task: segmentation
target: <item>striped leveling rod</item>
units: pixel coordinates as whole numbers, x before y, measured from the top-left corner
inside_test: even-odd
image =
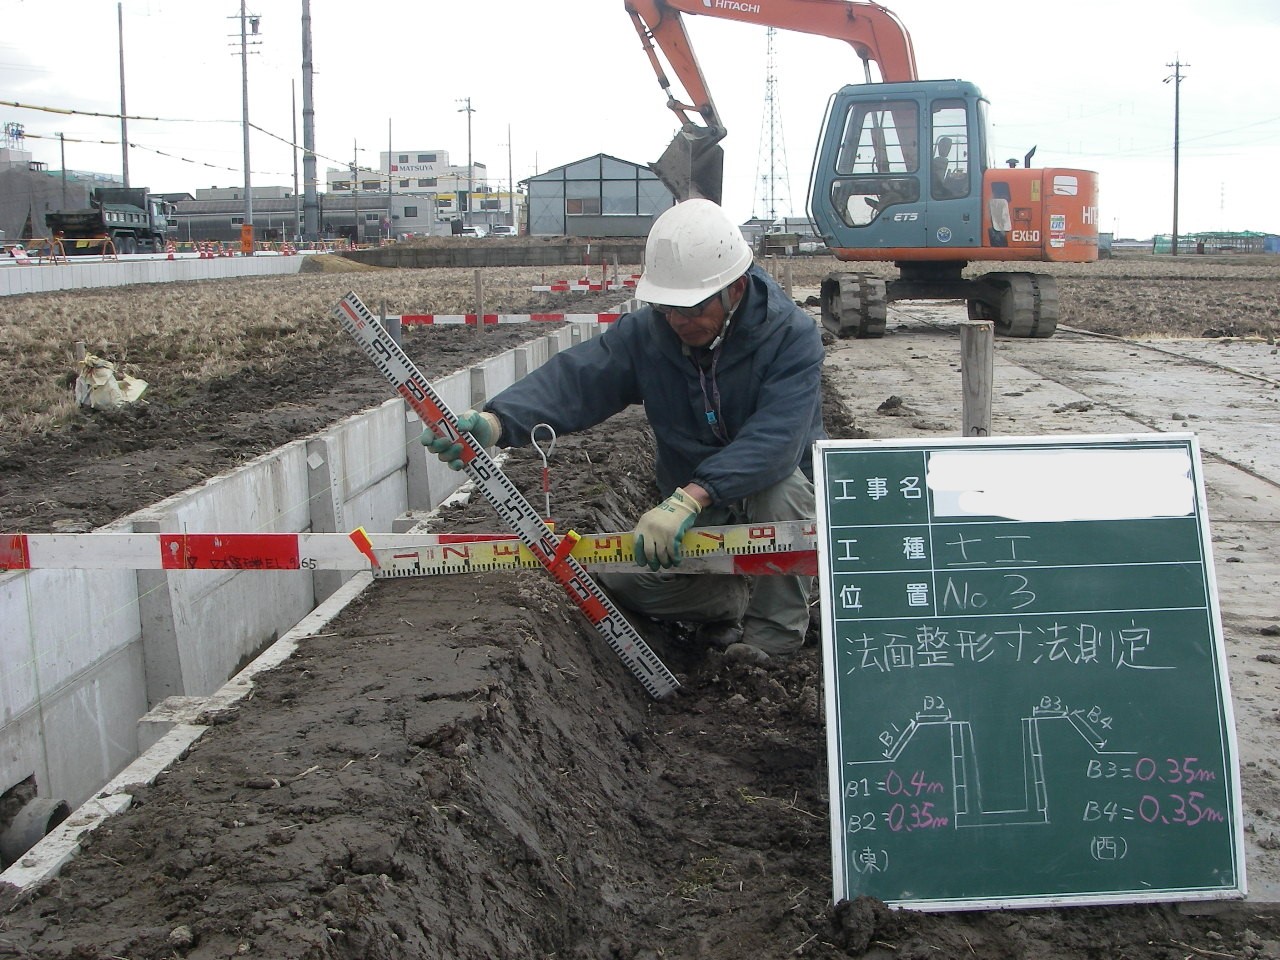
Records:
[[[456,417],[421,373],[353,291],[336,304],[333,313],[396,390],[434,433],[460,443],[463,470],[510,528],[560,584],[651,695],[659,700],[678,688],[679,682],[571,554],[574,537],[557,538],[547,524],[471,435],[458,429]]]

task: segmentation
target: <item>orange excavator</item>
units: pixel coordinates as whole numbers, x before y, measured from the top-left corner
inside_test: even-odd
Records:
[[[892,261],[900,275],[890,280],[857,271],[836,271],[823,280],[820,293],[823,326],[839,337],[875,338],[884,334],[887,303],[898,300],[965,299],[970,318],[992,320],[998,333],[1016,337],[1052,337],[1059,317],[1056,281],[1047,275],[1008,269],[964,277],[969,262],[1092,262],[1098,258],[1097,174],[1087,170],[1030,167],[1034,147],[1022,161],[996,167],[990,163],[986,100],[974,83],[957,80],[919,80],[909,32],[892,12],[878,4],[853,0],[623,0],[681,129],[652,169],[680,200],[698,196],[721,202],[724,128],[695,55],[682,17],[702,15],[815,34],[845,41],[863,62],[864,82],[846,85],[831,95],[810,181],[809,214],[834,256],[845,262]],[[673,92],[666,65],[684,88],[684,100]]]

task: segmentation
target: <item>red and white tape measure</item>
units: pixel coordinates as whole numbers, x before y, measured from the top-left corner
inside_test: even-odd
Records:
[[[403,326],[464,324],[471,326],[536,322],[559,323],[613,323],[623,315],[615,313],[552,313],[530,314],[416,314],[388,315],[387,320],[399,320]]]

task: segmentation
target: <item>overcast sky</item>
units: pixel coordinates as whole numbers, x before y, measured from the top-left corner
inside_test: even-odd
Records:
[[[1275,56],[1280,47],[1280,4],[1275,1],[1083,0],[1068,6],[1018,0],[897,0],[889,5],[911,32],[921,77],[973,80],[990,100],[995,162],[1038,148],[1033,165],[1079,167],[1100,172],[1101,229],[1143,238],[1172,228],[1174,115],[1173,62],[1182,61],[1180,230],[1280,230],[1280,99],[1276,98]],[[483,3],[311,0],[317,169],[359,163],[375,169],[390,140],[393,150],[444,149],[459,166],[467,162],[469,97],[472,155],[498,186],[599,152],[642,164],[657,158],[677,127],[620,0],[489,0]],[[122,0],[126,103],[128,120],[130,182],[162,193],[244,184],[239,0]],[[0,0],[0,101],[117,115],[121,110],[117,0]],[[737,220],[766,213],[766,29],[702,16],[689,19],[691,37],[727,129],[725,206]],[[293,185],[294,100],[302,143],[301,0],[257,0],[246,7],[261,25],[249,48],[249,120],[266,132],[250,132],[252,185]],[[842,42],[781,31],[774,36],[777,111],[784,138],[773,167],[789,176],[775,189],[777,212],[803,215],[813,152],[828,97],[844,83],[861,81],[862,65]],[[21,122],[34,158],[60,169],[58,132],[64,134],[68,169],[121,172],[120,121],[0,105],[0,123]]]

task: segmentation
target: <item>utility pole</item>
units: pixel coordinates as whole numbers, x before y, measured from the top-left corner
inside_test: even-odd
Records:
[[[388,185],[387,198],[387,236],[388,240],[394,239],[394,215],[392,199],[393,191],[392,168],[393,164],[392,143],[392,120],[388,119],[387,180]]]
[[[1174,62],[1165,65],[1174,69],[1174,74],[1164,79],[1164,83],[1173,82],[1175,93],[1174,144],[1173,210],[1173,232],[1171,244],[1171,255],[1176,257],[1178,253],[1179,176],[1180,124],[1180,84],[1185,78],[1182,73],[1182,69],[1191,65],[1181,62],[1176,57]]]
[[[248,74],[247,62],[248,44],[246,22],[253,36],[257,36],[259,32],[260,19],[257,15],[250,16],[246,11],[246,0],[241,0],[239,17],[240,25],[240,54],[242,73],[242,119],[245,211],[241,234],[241,253],[253,254],[253,218],[250,158],[250,140]]]
[[[317,192],[313,95],[312,88],[313,73],[311,31],[310,0],[302,0],[302,62],[303,84],[303,178],[305,195],[303,237],[307,241],[317,241],[320,236],[320,222]]]
[[[359,186],[358,147],[357,142],[353,137],[353,161],[351,169],[353,208],[353,245],[358,246],[360,241],[360,232],[358,197]]]
[[[61,131],[57,133],[60,143],[61,191],[61,209],[67,209],[67,176],[65,156],[65,137]]]
[[[514,204],[514,186],[512,165],[511,158],[511,131],[510,124],[508,124],[507,136],[508,138],[506,144],[498,144],[508,146],[508,185],[510,222],[513,227],[516,223]]]
[[[291,81],[292,156],[293,160],[293,178],[295,215],[293,235],[293,242],[300,242],[301,238],[302,225],[298,173],[298,166],[296,81]]]
[[[475,112],[471,104],[471,98],[469,97],[457,102],[465,102],[465,106],[457,111],[467,113],[467,154],[468,158],[467,193],[467,207],[464,217],[464,223],[468,224],[472,222],[471,213],[471,205],[473,189],[472,139],[472,133],[471,114]]]
[[[127,188],[130,184],[128,157],[127,115],[125,89],[125,66],[123,40],[123,30],[122,3],[118,2],[117,6],[118,14],[120,91],[122,167],[123,186]]]

